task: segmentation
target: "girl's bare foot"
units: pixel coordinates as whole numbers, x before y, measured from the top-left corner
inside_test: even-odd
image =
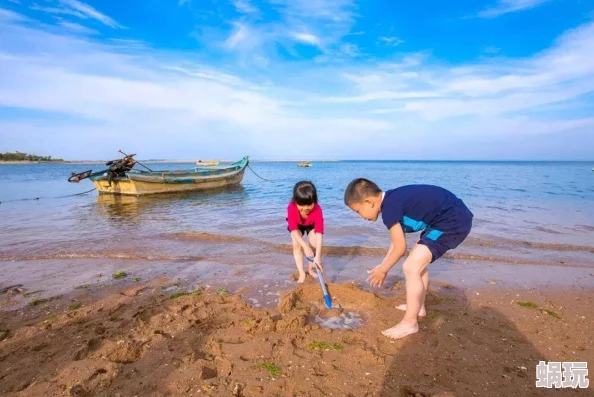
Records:
[[[422,306],[418,314],[419,317],[425,317],[426,315],[426,310],[424,306]],[[397,305],[396,308],[403,311],[406,311],[407,307],[407,305],[405,304],[400,304],[402,305]]]
[[[304,283],[306,276],[305,272],[300,272],[299,275],[298,281],[296,282],[300,283]]]
[[[318,277],[315,271],[311,269],[308,272],[310,276],[311,276],[316,279],[318,278]]]
[[[404,337],[418,332],[419,328],[417,323],[412,324],[400,322],[400,323],[393,327],[383,331],[382,332],[383,335],[394,339],[399,339]]]

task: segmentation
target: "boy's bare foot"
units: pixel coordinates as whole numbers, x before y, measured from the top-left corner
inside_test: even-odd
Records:
[[[300,283],[304,283],[306,276],[306,274],[304,272],[299,274],[299,277],[297,282]]]
[[[311,276],[316,279],[318,278],[318,276],[314,270],[312,269],[311,268],[308,272],[310,276]]]
[[[419,323],[409,324],[401,322],[393,327],[383,331],[382,332],[383,335],[394,339],[399,339],[411,334],[417,333],[419,329],[418,324]]]
[[[425,317],[426,315],[426,311],[425,307],[421,307],[421,308],[418,314],[419,317]],[[406,311],[407,307],[407,305],[405,304],[400,304],[402,305],[397,305],[396,308],[403,311]]]

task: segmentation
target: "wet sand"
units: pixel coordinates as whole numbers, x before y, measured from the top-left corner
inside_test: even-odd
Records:
[[[594,361],[593,329],[594,321],[593,289],[573,288],[527,289],[506,287],[494,280],[483,287],[460,288],[445,283],[433,282],[427,302],[428,316],[420,321],[421,332],[396,342],[381,335],[380,331],[395,324],[404,314],[393,307],[404,302],[404,286],[401,280],[389,282],[384,295],[363,290],[355,283],[328,283],[337,311],[327,311],[323,305],[319,284],[310,278],[302,287],[291,283],[270,309],[255,308],[246,300],[251,289],[264,288],[256,282],[233,291],[188,279],[174,279],[164,276],[140,279],[129,275],[121,279],[84,285],[64,295],[37,302],[33,298],[44,296],[24,286],[1,287],[0,338],[0,396],[107,396],[111,397],[220,396],[532,396],[588,395],[591,390],[556,390],[535,388],[535,366],[541,361]]]
[[[119,270],[127,272],[130,279],[139,278],[142,282],[166,275],[171,280],[194,284],[199,283],[217,288],[223,287],[233,292],[248,286],[243,296],[257,308],[273,308],[278,304],[280,293],[295,287],[290,276],[296,271],[290,245],[270,243],[248,237],[194,233],[180,233],[163,237],[167,250],[159,245],[160,239],[155,237],[149,246],[145,240],[125,240],[120,248],[116,239],[106,251],[103,246],[92,250],[93,243],[88,241],[83,245],[76,241],[56,249],[30,248],[25,256],[3,256],[0,249],[0,290],[10,285],[22,284],[30,291],[41,291],[36,297],[46,298],[68,293],[80,285],[95,285],[103,287],[113,282],[111,275]],[[432,264],[429,268],[431,282],[447,283],[463,291],[492,286],[493,281],[498,287],[528,291],[565,288],[580,291],[594,288],[594,265],[590,262],[572,261],[570,251],[563,262],[536,258],[525,260],[518,256],[478,256],[455,252]],[[324,260],[327,281],[334,283],[354,282],[363,289],[385,296],[391,296],[395,293],[390,287],[374,290],[365,285],[366,270],[381,262],[385,253],[385,248],[325,246]],[[388,286],[402,281],[403,275],[400,262],[389,274],[386,282]],[[19,304],[25,304],[34,298],[30,296]]]

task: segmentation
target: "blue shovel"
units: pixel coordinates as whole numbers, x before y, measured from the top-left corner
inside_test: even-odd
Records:
[[[327,290],[325,282],[317,264],[310,258],[306,256],[306,258],[309,262],[314,263],[314,266],[316,270],[323,292],[324,298],[325,303],[328,309],[332,309],[332,301],[330,296]]]

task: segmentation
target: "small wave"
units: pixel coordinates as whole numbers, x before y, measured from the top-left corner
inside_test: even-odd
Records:
[[[586,225],[579,225],[577,226],[587,231],[594,232],[594,226]]]
[[[181,232],[179,233],[172,233],[163,235],[163,237],[176,239],[201,241],[210,242],[235,243],[252,243],[256,242],[261,243],[266,243],[266,242],[255,238],[249,237],[222,234],[201,232]]]
[[[252,237],[212,233],[190,232],[161,234],[161,238],[187,240],[207,243],[220,243],[224,250],[216,249],[205,255],[203,249],[200,255],[176,255],[174,249],[161,248],[160,253],[152,254],[144,254],[140,251],[134,250],[120,250],[85,252],[50,252],[39,254],[28,254],[20,255],[8,252],[0,253],[0,261],[24,261],[65,259],[101,259],[124,260],[138,260],[158,262],[186,262],[210,260],[229,264],[250,263],[250,256],[284,254],[292,254],[292,244],[267,241]],[[594,253],[594,247],[566,244],[534,242],[501,238],[492,238],[488,239],[470,236],[460,248],[464,250],[466,246],[476,253],[469,253],[458,250],[448,252],[444,257],[457,260],[484,261],[514,264],[552,265],[559,266],[560,262],[556,260],[543,261],[526,259],[521,257],[508,257],[496,255],[481,255],[481,247],[499,249],[503,252],[510,252],[510,246],[525,247],[533,249],[564,252],[569,251],[589,252]],[[366,256],[383,257],[387,251],[387,247],[368,247],[357,245],[328,245],[323,246],[324,256],[337,257],[347,257]],[[592,265],[580,265],[560,264],[565,266],[592,267]],[[241,261],[237,260],[239,254]]]
[[[245,256],[240,262],[236,255],[232,251],[225,253],[213,253],[212,255],[198,256],[144,255],[117,253],[100,253],[96,252],[78,253],[58,253],[42,255],[20,256],[0,256],[0,261],[29,261],[48,260],[105,259],[156,262],[188,262],[211,261],[227,265],[248,265],[252,262]],[[580,268],[592,268],[594,264],[567,263],[556,261],[532,260],[521,258],[506,257],[493,255],[483,255],[465,252],[449,251],[442,257],[447,259],[525,265],[558,266]],[[358,257],[363,256],[380,258],[386,254],[386,248],[381,248],[354,246],[325,246],[323,256],[333,258]],[[276,244],[260,250],[254,254],[254,262],[260,261],[255,257],[259,255],[290,254],[293,248],[287,244]],[[403,257],[407,257],[409,250]]]
[[[507,245],[550,250],[555,251],[577,251],[594,253],[594,246],[589,246],[566,244],[554,243],[532,242],[528,241],[503,238],[491,239],[486,239],[474,237],[470,237],[465,240],[464,244],[471,245],[476,245],[488,247],[502,247]],[[553,234],[563,234],[552,230],[541,228],[541,231]],[[534,228],[539,230],[539,227]]]
[[[569,244],[551,243],[535,242],[505,238],[499,238],[489,239],[474,237],[468,237],[464,243],[477,246],[496,247],[509,245],[557,251],[578,251],[594,253],[594,246],[575,245]],[[244,244],[256,244],[267,247],[272,250],[291,250],[291,244],[275,243],[251,237],[212,233],[190,232],[174,233],[162,235],[167,238],[171,238],[195,240],[209,242],[214,242]],[[380,247],[346,246],[340,246],[324,245],[324,252],[334,255],[367,255],[386,254],[386,248]],[[553,234],[558,234],[553,230],[543,228],[541,231]],[[594,227],[581,225],[581,227],[594,229]]]
[[[519,258],[514,258],[494,256],[487,256],[464,253],[459,253],[452,251],[444,254],[443,258],[458,260],[462,260],[488,262],[509,264],[522,265],[554,266],[558,266],[576,268],[592,268],[593,265],[574,263],[572,263],[530,260]]]
[[[540,226],[536,226],[534,229],[545,233],[558,235],[562,235],[563,233],[556,230],[550,229]]]
[[[0,256],[0,261],[16,261],[66,259],[107,259],[130,260],[163,261],[200,261],[206,258],[203,256],[180,256],[158,255],[142,255],[138,254],[116,253],[88,252],[77,253],[56,253],[41,255],[19,256]]]

